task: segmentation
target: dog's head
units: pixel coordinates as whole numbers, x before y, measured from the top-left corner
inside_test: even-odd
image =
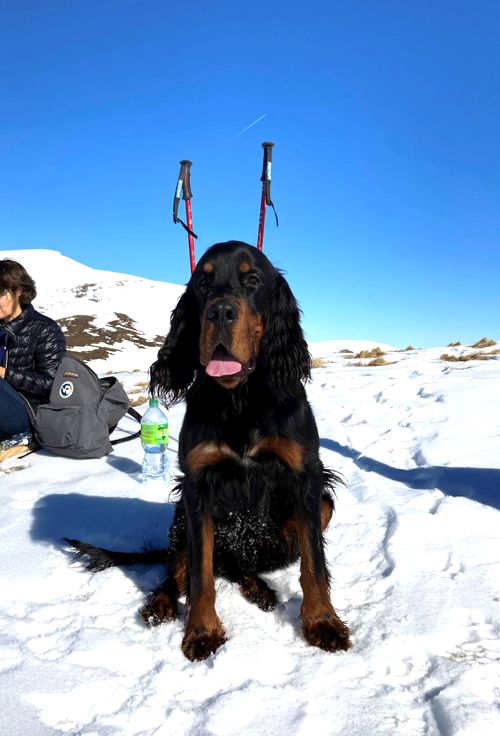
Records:
[[[300,324],[300,315],[297,303],[283,275],[273,267],[265,255],[254,247],[237,241],[213,245],[201,258],[171,318],[170,330],[151,370],[151,393],[162,396],[170,405],[181,399],[197,374],[215,382],[229,390],[237,388],[254,374],[286,393],[293,392],[298,383],[309,376],[310,360]]]

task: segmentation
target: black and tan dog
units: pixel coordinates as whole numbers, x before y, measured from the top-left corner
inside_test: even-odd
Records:
[[[336,613],[329,598],[329,577],[324,554],[323,533],[331,517],[333,485],[339,479],[320,462],[318,430],[302,384],[310,376],[310,359],[300,324],[299,307],[285,279],[255,247],[235,241],[213,245],[200,260],[172,316],[170,330],[151,370],[151,393],[162,398],[167,405],[186,399],[186,412],[179,439],[180,493],[166,553],[115,553],[69,539],[80,555],[86,555],[88,569],[97,570],[113,565],[163,559],[169,572],[163,585],[151,595],[141,614],[147,624],[159,624],[177,616],[179,596],[187,595],[188,612],[182,650],[190,660],[205,659],[225,642],[225,631],[215,609],[215,575],[237,583],[244,597],[266,611],[276,607],[276,595],[258,574],[288,566],[300,557],[300,579],[303,592],[302,629],[306,641],[330,652],[349,648],[349,630]]]

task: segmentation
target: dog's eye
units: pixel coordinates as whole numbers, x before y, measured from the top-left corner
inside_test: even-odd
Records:
[[[245,278],[245,279],[244,283],[246,287],[255,288],[260,285],[261,281],[260,277],[255,273],[249,273]]]

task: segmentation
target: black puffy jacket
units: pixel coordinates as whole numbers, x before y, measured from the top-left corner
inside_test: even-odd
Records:
[[[30,305],[25,307],[20,315],[8,323],[0,323],[0,334],[4,332],[6,352],[3,362],[5,369],[5,380],[28,401],[33,409],[48,399],[57,368],[66,348],[65,338],[60,327],[56,322],[37,311]]]

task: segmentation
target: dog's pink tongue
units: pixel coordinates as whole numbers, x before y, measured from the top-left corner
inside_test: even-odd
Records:
[[[214,355],[207,365],[206,370],[207,374],[214,377],[230,376],[239,373],[242,369],[242,365],[233,359],[229,354],[225,355],[218,351]]]

